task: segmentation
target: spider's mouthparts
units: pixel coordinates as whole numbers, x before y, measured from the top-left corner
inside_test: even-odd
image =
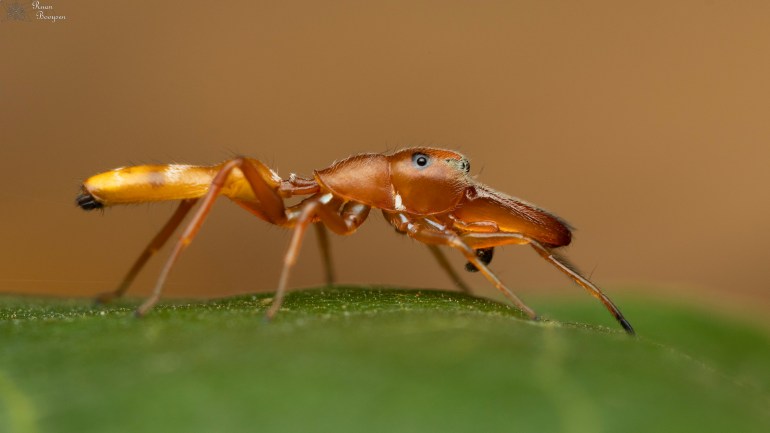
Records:
[[[104,205],[98,201],[94,196],[89,193],[84,191],[76,198],[76,204],[80,207],[85,210],[90,210],[99,209],[104,207]]]

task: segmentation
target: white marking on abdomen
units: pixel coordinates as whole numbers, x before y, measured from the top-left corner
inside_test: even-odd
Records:
[[[181,176],[185,174],[185,172],[189,170],[190,165],[178,164],[173,164],[166,167],[164,173],[166,182],[172,184],[179,183]]]

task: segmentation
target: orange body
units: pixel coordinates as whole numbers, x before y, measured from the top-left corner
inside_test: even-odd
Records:
[[[367,217],[370,209],[380,209],[396,230],[429,245],[441,264],[460,287],[464,286],[435,246],[443,245],[458,249],[468,260],[468,270],[479,271],[532,319],[537,315],[525,305],[488,269],[494,247],[509,244],[529,244],[544,258],[600,299],[629,333],[634,331],[617,308],[599,289],[551,250],[571,243],[570,227],[558,217],[525,201],[503,194],[475,181],[470,175],[470,163],[463,155],[449,150],[422,147],[405,149],[391,154],[358,154],[337,162],[327,168],[315,171],[313,179],[292,175],[285,179],[256,159],[239,158],[214,166],[205,167],[185,165],[149,165],[116,169],[87,179],[77,203],[86,210],[112,205],[150,201],[181,200],[180,208],[147,248],[125,279],[121,287],[107,298],[121,295],[143,264],[168,238],[199,198],[203,202],[192,221],[188,224],[158,282],[154,296],[138,310],[142,314],[156,302],[166,276],[181,251],[191,242],[218,196],[226,196],[265,221],[295,230],[286,260],[275,302],[268,314],[273,315],[280,304],[290,269],[294,264],[306,227],[314,224],[319,227],[327,270],[327,281],[333,280],[324,226],[339,234],[351,234]],[[297,205],[286,208],[283,200],[293,196],[308,196]]]
[[[508,196],[476,182],[469,176],[470,164],[466,158],[452,151],[426,148],[411,148],[388,156],[376,154],[357,155],[338,162],[328,168],[315,172],[315,178],[323,188],[344,199],[360,202],[387,212],[402,212],[421,217],[434,217],[461,232],[466,231],[489,232],[489,226],[483,223],[492,223],[497,226],[498,231],[525,234],[549,246],[556,247],[569,245],[572,235],[567,224],[553,214],[517,198]],[[427,157],[426,167],[420,167],[415,161],[415,154]]]

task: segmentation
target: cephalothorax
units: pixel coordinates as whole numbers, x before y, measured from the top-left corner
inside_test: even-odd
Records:
[[[492,261],[493,247],[511,244],[529,244],[544,258],[601,301],[630,335],[634,330],[610,299],[597,287],[552,250],[570,244],[571,234],[569,226],[556,216],[527,202],[505,195],[477,182],[469,176],[470,162],[461,154],[447,150],[421,147],[401,150],[391,154],[359,154],[337,162],[327,168],[315,171],[313,179],[292,174],[286,180],[258,160],[240,157],[215,166],[165,165],[149,165],[120,168],[93,176],[84,182],[77,204],[87,210],[120,204],[154,201],[182,200],[176,212],[141,254],[118,288],[99,297],[100,301],[107,301],[124,293],[145,263],[171,236],[197,201],[202,202],[177,242],[158,279],[152,295],[136,310],[138,315],[145,314],[158,300],[168,273],[184,248],[193,240],[219,194],[226,196],[264,221],[294,230],[286,255],[277,291],[266,317],[271,318],[280,307],[287,288],[290,270],[295,262],[306,230],[312,224],[317,227],[328,283],[334,280],[325,227],[340,235],[351,234],[364,222],[372,208],[379,209],[396,230],[428,245],[441,265],[460,288],[467,291],[467,287],[453,270],[438,246],[444,245],[459,250],[468,261],[468,271],[479,271],[512,302],[534,320],[536,315],[486,267]],[[283,200],[295,196],[308,196],[297,204],[286,208]]]

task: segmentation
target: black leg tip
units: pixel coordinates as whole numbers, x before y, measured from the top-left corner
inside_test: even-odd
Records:
[[[629,322],[624,318],[620,318],[619,321],[621,325],[628,335],[635,336],[636,334],[633,328]]]

